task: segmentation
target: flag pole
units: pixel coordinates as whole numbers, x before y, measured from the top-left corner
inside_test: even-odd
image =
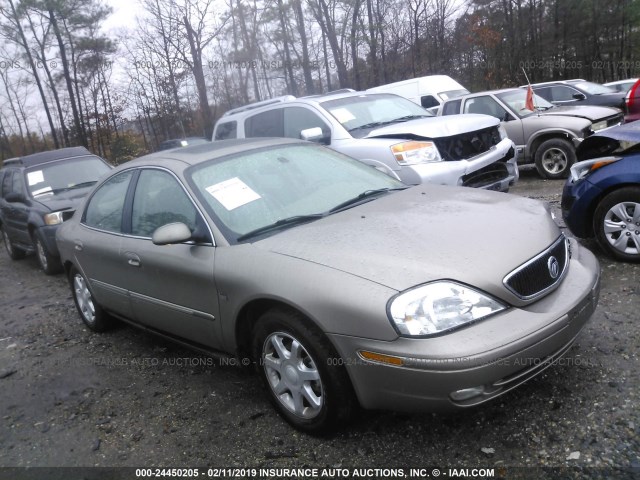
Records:
[[[525,67],[521,67],[522,70],[528,85],[529,91],[530,89],[532,93],[532,97],[533,105],[539,117],[540,112],[535,102],[535,97],[536,97],[534,93],[529,79],[524,68]]]

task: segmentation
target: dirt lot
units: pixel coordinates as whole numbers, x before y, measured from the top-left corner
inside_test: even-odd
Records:
[[[47,277],[38,271],[34,256],[15,263],[0,251],[0,467],[141,467],[340,468],[438,468],[442,477],[461,476],[461,469],[490,468],[498,478],[640,478],[640,369],[639,352],[640,266],[617,263],[605,258],[593,244],[586,243],[600,258],[603,273],[602,290],[599,308],[564,361],[490,405],[452,415],[404,415],[382,412],[366,412],[344,431],[329,439],[309,437],[292,429],[276,415],[258,386],[257,379],[247,371],[191,352],[124,325],[104,335],[93,334],[81,325],[64,276]],[[550,201],[561,224],[559,209],[562,181],[541,181],[532,171],[524,171],[513,193]],[[31,471],[35,478],[86,478],[89,470],[14,470],[0,468],[0,479],[13,479]],[[134,470],[111,471],[107,478],[136,478]],[[385,478],[385,473],[366,471],[368,477]],[[558,467],[558,470],[535,470],[531,467]]]

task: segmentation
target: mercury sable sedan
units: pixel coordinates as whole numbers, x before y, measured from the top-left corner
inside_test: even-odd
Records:
[[[262,139],[224,141],[155,153],[119,167],[93,190],[82,208],[58,230],[59,248],[80,317],[91,330],[103,331],[116,317],[204,352],[252,358],[272,402],[285,419],[299,429],[315,433],[341,425],[355,408],[428,411],[471,407],[495,398],[535,376],[567,352],[595,308],[599,290],[599,265],[593,254],[561,233],[545,205],[537,201],[473,188],[424,185],[409,187],[369,166],[321,146],[296,140]]]

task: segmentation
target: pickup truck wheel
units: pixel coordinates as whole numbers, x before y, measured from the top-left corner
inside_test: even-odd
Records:
[[[53,275],[62,271],[62,266],[59,258],[53,255],[49,252],[37,233],[34,236],[34,247],[39,264],[44,273],[48,275]]]
[[[570,167],[575,163],[576,159],[575,150],[571,143],[566,140],[559,138],[555,138],[544,141],[538,148],[535,154],[535,163],[537,171],[543,178],[554,179],[566,178],[569,174]]]
[[[14,246],[7,233],[4,228],[0,227],[2,234],[3,241],[6,249],[7,253],[12,260],[17,260],[21,259],[25,257],[25,251],[18,248]]]
[[[596,208],[594,215],[594,229],[597,242],[606,253],[619,260],[631,262],[640,262],[640,187],[625,187],[614,191],[605,196]]]

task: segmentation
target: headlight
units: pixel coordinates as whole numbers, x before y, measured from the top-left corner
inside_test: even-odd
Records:
[[[404,336],[426,336],[439,334],[481,319],[498,312],[507,309],[506,305],[470,287],[450,281],[438,281],[406,291],[392,298],[388,308],[390,319],[398,332]]]
[[[63,216],[63,212],[59,211],[60,212],[55,212],[47,214],[44,215],[44,223],[47,225],[56,225],[61,223],[64,221]]]
[[[441,161],[443,161],[434,143],[432,142],[408,141],[391,146],[391,150],[397,161],[400,165],[409,165]]]
[[[592,124],[591,129],[595,132],[599,130],[601,130],[607,127],[607,121],[601,121]]]
[[[603,157],[597,159],[589,160],[576,163],[570,169],[572,182],[576,182],[596,170],[602,167],[617,161],[621,160],[621,157]]]
[[[508,138],[507,132],[503,125],[501,123],[498,128],[498,131],[500,135],[500,139],[503,140],[507,138]]]

